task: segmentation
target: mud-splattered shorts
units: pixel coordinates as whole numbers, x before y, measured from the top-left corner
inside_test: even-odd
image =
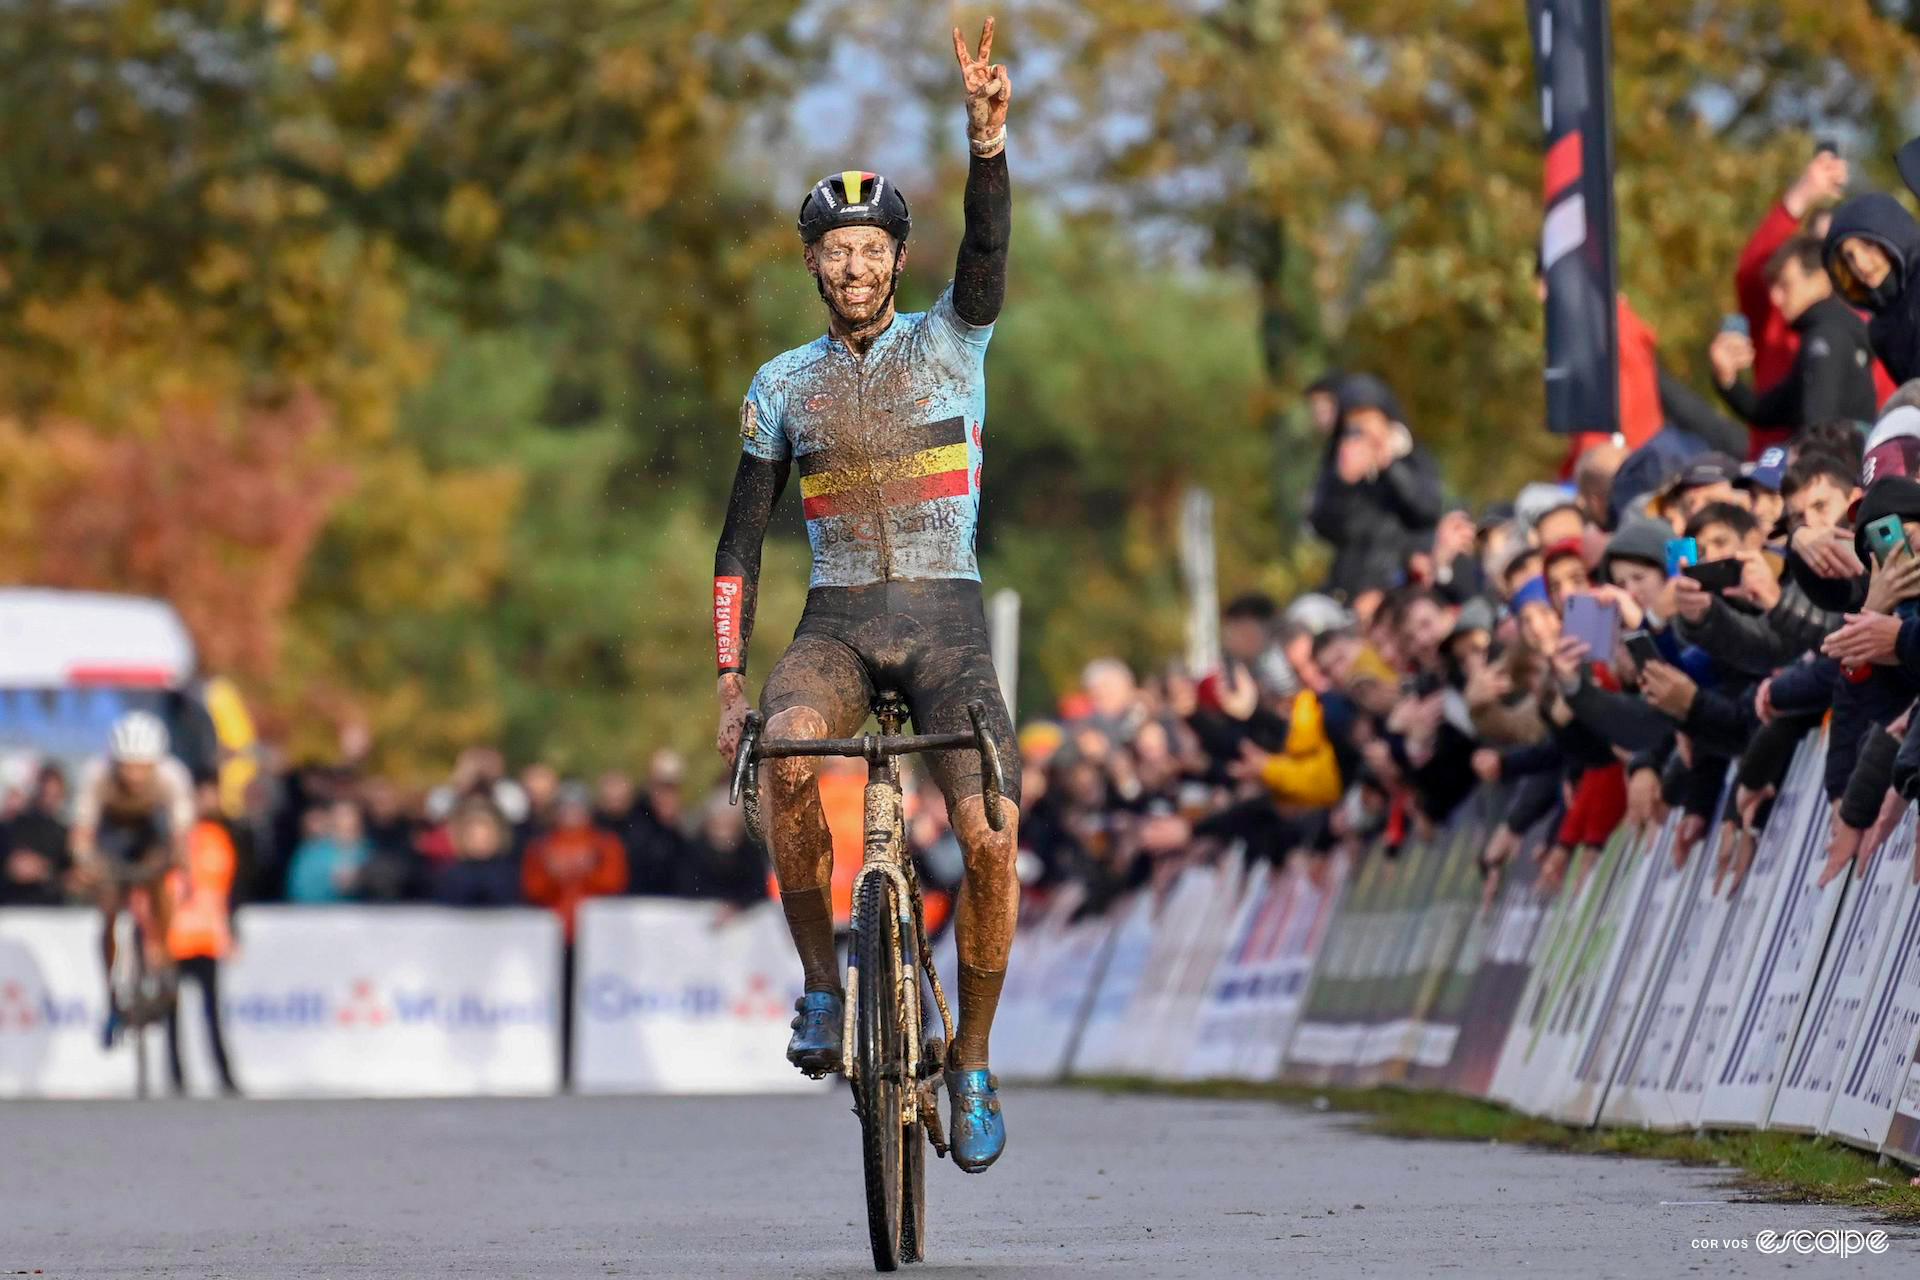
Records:
[[[813,588],[792,642],[770,673],[762,693],[762,711],[767,718],[793,707],[808,706],[823,716],[830,737],[855,736],[867,720],[877,691],[896,691],[909,707],[914,730],[921,733],[963,732],[971,728],[966,705],[977,699],[985,705],[987,725],[998,747],[1008,799],[1017,805],[1020,797],[1020,764],[1016,740],[991,659],[980,584],[968,578]],[[976,751],[930,752],[925,758],[952,811],[958,800],[981,793],[980,765]]]

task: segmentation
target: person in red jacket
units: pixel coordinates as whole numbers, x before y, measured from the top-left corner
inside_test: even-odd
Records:
[[[522,888],[528,903],[549,908],[559,915],[568,944],[573,942],[576,912],[580,903],[588,897],[614,895],[625,891],[628,873],[626,853],[617,836],[593,824],[591,804],[585,788],[574,783],[561,788],[554,809],[554,826],[529,844],[522,862]]]
[[[1824,236],[1824,212],[1844,195],[1849,178],[1849,162],[1835,151],[1823,147],[1756,226],[1740,256],[1735,270],[1735,286],[1739,309],[1748,322],[1754,353],[1752,371],[1756,390],[1763,395],[1790,372],[1799,348],[1801,337],[1772,299],[1767,263],[1785,242],[1805,229],[1817,237]],[[1750,460],[1771,446],[1785,442],[1786,431],[1756,427],[1751,434]],[[1876,402],[1883,403],[1894,389],[1894,382],[1876,360],[1873,369]]]
[[[559,788],[553,810],[553,826],[529,844],[522,859],[522,891],[527,902],[553,910],[559,916],[564,933],[562,989],[562,1079],[571,1082],[575,967],[575,924],[578,905],[588,897],[617,895],[625,890],[629,878],[626,851],[618,836],[595,823],[589,791],[581,784],[569,783]]]

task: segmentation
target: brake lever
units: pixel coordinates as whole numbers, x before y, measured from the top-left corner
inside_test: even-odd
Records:
[[[977,749],[982,763],[982,786],[987,818],[990,828],[997,833],[1006,827],[1006,817],[1000,805],[1004,790],[1004,777],[995,741],[985,726],[985,709],[983,703],[976,700],[968,703],[967,710],[973,728]]]
[[[736,805],[740,803],[747,779],[756,761],[757,743],[761,728],[761,718],[757,711],[749,710],[744,721],[741,738],[736,751],[729,791],[730,803]]]

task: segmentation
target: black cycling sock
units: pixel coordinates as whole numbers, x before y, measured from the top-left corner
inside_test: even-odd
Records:
[[[950,1067],[961,1070],[983,1068],[988,1065],[990,1031],[1005,977],[1005,970],[984,970],[962,963],[959,967],[960,1024],[949,1057]]]
[[[806,991],[841,991],[841,986],[833,930],[833,917],[830,886],[820,885],[781,890],[781,904],[803,968]]]

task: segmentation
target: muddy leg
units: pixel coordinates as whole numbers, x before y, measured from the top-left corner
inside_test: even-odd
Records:
[[[831,897],[832,854],[831,837],[819,796],[817,760],[790,756],[764,764],[771,809],[768,836],[783,908],[803,968],[806,990],[839,990],[841,986],[834,943]],[[766,724],[766,737],[779,739],[815,739],[829,736],[825,718],[811,707],[793,707],[775,714]]]
[[[959,1022],[948,1064],[958,1070],[988,1066],[989,1037],[1007,966],[1017,913],[1019,888],[1015,872],[1018,815],[1012,804],[1002,801],[1009,820],[1005,830],[995,833],[987,823],[983,798],[978,793],[958,800],[951,812],[953,828],[964,852],[966,873],[958,895],[955,922],[959,970]]]

